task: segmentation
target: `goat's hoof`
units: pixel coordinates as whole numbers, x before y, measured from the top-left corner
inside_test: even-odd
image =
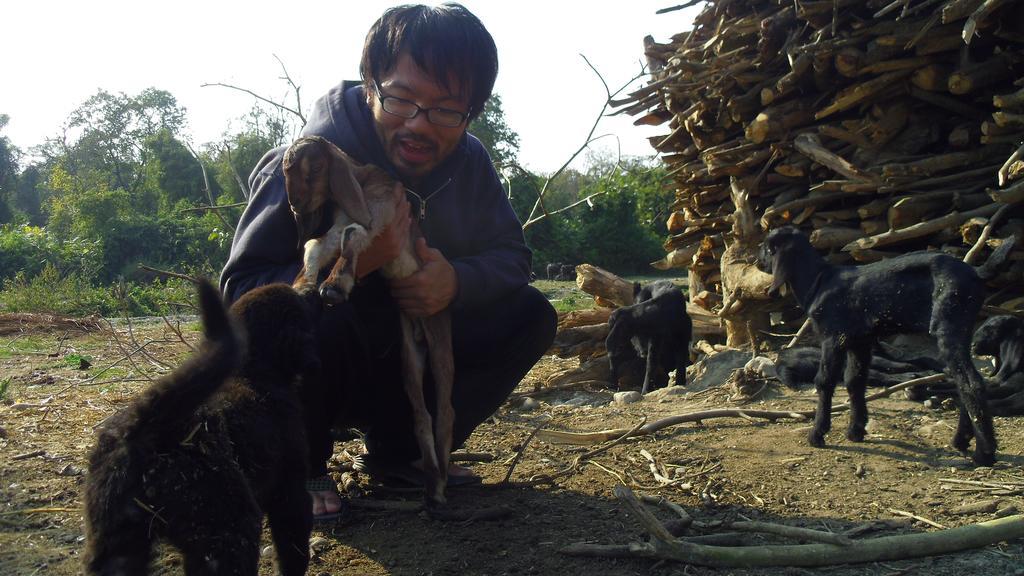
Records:
[[[812,446],[818,448],[822,448],[826,446],[825,439],[823,434],[812,430],[808,435],[808,443]]]
[[[985,467],[990,467],[994,465],[996,458],[994,453],[980,453],[976,451],[972,456],[972,460],[975,465]]]
[[[968,451],[970,441],[970,437],[959,435],[955,435],[951,441],[951,444],[953,448],[962,453],[964,453]]]
[[[333,305],[344,303],[347,299],[347,295],[343,292],[332,286],[327,286],[325,285],[320,287],[319,293],[321,297],[326,304]]]
[[[853,442],[863,442],[866,435],[865,429],[848,429],[846,435],[847,439]]]

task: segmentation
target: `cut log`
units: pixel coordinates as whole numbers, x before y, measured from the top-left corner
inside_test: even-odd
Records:
[[[634,284],[625,280],[614,274],[598,267],[588,264],[582,264],[577,267],[577,286],[583,291],[594,296],[599,296],[620,306],[633,304],[634,299]]]

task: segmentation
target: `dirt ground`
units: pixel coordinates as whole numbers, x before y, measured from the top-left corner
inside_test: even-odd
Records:
[[[714,523],[748,519],[836,532],[869,527],[857,539],[964,526],[1024,508],[1024,428],[1019,420],[997,418],[1000,460],[994,468],[976,468],[948,446],[956,412],[930,409],[897,395],[872,402],[867,441],[855,445],[842,437],[846,415],[838,415],[826,449],[812,449],[804,443],[807,423],[724,418],[666,428],[654,434],[623,441],[571,468],[577,457],[601,445],[575,446],[527,438],[542,422],[549,429],[585,432],[633,426],[644,420],[736,405],[725,385],[680,394],[658,393],[632,404],[614,404],[608,390],[586,390],[538,395],[531,409],[511,401],[471,437],[466,451],[489,456],[491,461],[468,464],[484,478],[483,485],[449,490],[449,508],[460,512],[507,507],[506,514],[493,520],[441,521],[416,512],[372,509],[366,506],[418,497],[375,490],[360,478],[365,494],[342,521],[314,529],[311,575],[527,575],[536,574],[641,575],[766,574],[903,575],[1024,574],[1020,540],[943,556],[822,568],[718,569],[647,559],[567,556],[562,550],[573,543],[627,544],[647,537],[613,493],[614,486],[625,483],[638,493],[660,496],[685,508],[709,533],[727,531]],[[98,423],[131,399],[148,381],[189,354],[172,325],[153,321],[98,330],[93,326],[26,324],[0,338],[0,493],[0,575],[79,574],[84,541],[80,502],[87,455]],[[804,411],[813,407],[814,391],[792,391],[772,384],[744,408]],[[553,372],[572,366],[575,361],[546,356],[519,388],[526,392]],[[181,573],[180,557],[162,548],[153,568],[156,575]],[[957,507],[976,502],[995,502],[988,512],[957,514]],[[745,544],[796,543],[756,534],[744,534]],[[570,468],[552,484],[531,485],[530,479]],[[197,340],[194,325],[179,329],[187,342]],[[649,509],[663,521],[674,517],[664,506]],[[338,467],[343,450],[358,450],[354,442],[337,444]],[[261,574],[273,573],[269,556],[261,560]],[[978,483],[1005,485],[1001,491]],[[511,483],[501,483],[511,468]]]

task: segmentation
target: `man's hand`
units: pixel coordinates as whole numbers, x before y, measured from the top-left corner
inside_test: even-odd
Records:
[[[397,207],[392,221],[372,239],[369,247],[360,254],[356,264],[356,278],[361,278],[375,271],[398,256],[408,238],[411,219],[409,202],[403,198]],[[395,185],[400,187],[401,183]]]
[[[458,287],[458,281],[454,268],[437,249],[430,248],[424,238],[418,238],[415,248],[418,256],[422,262],[421,269],[408,277],[391,281],[391,292],[401,310],[413,317],[424,317],[431,316],[446,308],[456,295]]]

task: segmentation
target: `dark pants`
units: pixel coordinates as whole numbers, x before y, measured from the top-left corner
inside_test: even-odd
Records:
[[[322,369],[321,382],[303,389],[310,451],[310,477],[322,475],[333,449],[332,428],[357,428],[364,432],[368,450],[374,457],[385,461],[408,462],[420,457],[412,432],[412,413],[401,383],[399,313],[382,280],[373,275],[352,293],[348,303],[324,308],[318,328]],[[553,342],[558,317],[543,294],[528,284],[497,301],[489,307],[458,311],[452,314],[453,345],[455,368],[452,402],[455,414],[453,449],[461,446],[476,427],[493,414]],[[432,381],[428,373],[424,379],[428,407],[433,411]]]

